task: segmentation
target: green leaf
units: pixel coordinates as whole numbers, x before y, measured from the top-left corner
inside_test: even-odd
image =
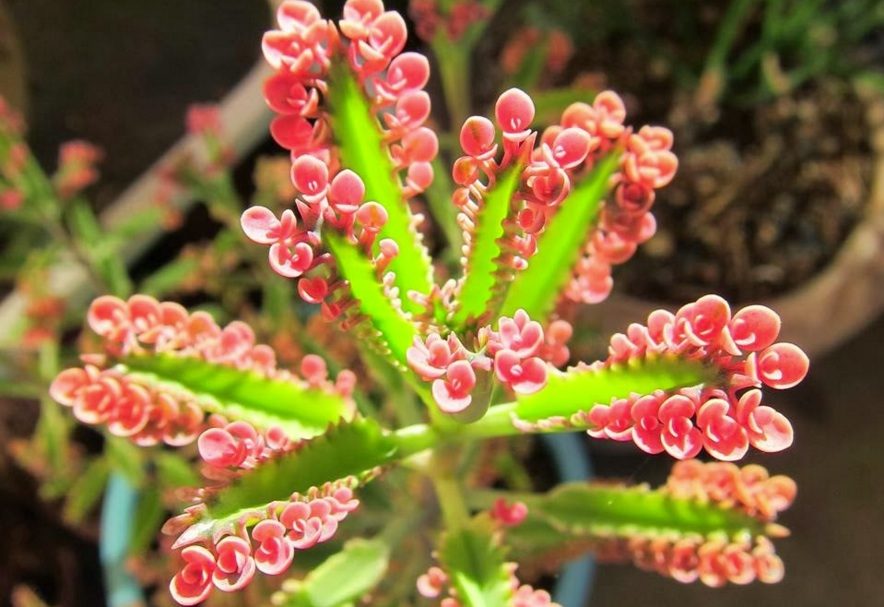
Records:
[[[531,318],[543,322],[547,319],[572,275],[573,269],[598,215],[604,199],[608,192],[610,178],[618,167],[619,154],[611,153],[599,162],[589,175],[577,185],[563,203],[538,239],[538,251],[529,261],[527,269],[517,274],[510,286],[501,310],[502,315],[512,316],[518,309],[525,309]]]
[[[483,418],[463,431],[472,436],[501,436],[515,433],[512,422],[514,417],[526,422],[535,422],[555,417],[569,418],[580,411],[587,411],[597,405],[608,405],[614,398],[625,398],[634,393],[649,394],[657,390],[671,390],[708,383],[717,379],[717,370],[698,361],[680,359],[672,355],[633,361],[627,365],[619,364],[600,369],[572,368],[564,373],[551,368],[547,386],[542,390],[530,395],[518,396],[515,402],[492,406]]]
[[[444,533],[439,552],[439,559],[449,576],[452,586],[457,590],[459,602],[466,607],[504,607],[509,605],[512,593],[509,581],[509,575],[505,567],[504,554],[487,518],[478,518],[465,528]]]
[[[63,513],[65,520],[74,523],[82,522],[99,500],[108,478],[110,467],[107,460],[102,457],[97,457],[90,462],[68,491]]]
[[[385,293],[383,285],[376,275],[374,268],[361,249],[351,243],[343,236],[328,230],[323,233],[323,239],[336,262],[337,268],[342,277],[348,281],[351,294],[359,303],[359,310],[378,333],[397,361],[405,365],[407,350],[412,344],[416,329],[415,325],[393,304]]]
[[[519,185],[523,167],[522,162],[517,162],[505,172],[486,196],[474,221],[475,227],[472,244],[466,263],[465,274],[457,296],[458,307],[453,316],[452,321],[459,328],[471,320],[480,318],[489,310],[489,303],[499,289],[503,288],[502,280],[510,273],[500,265],[501,248],[498,242],[505,234],[504,222],[510,211],[512,198]]]
[[[155,487],[146,487],[139,493],[137,508],[132,522],[129,549],[130,554],[139,555],[149,548],[154,539],[158,534],[164,520],[165,510],[162,503],[160,490]]]
[[[546,126],[558,123],[565,108],[576,102],[592,100],[596,95],[596,91],[580,85],[550,89],[534,90],[529,93],[535,105],[535,114],[534,123]]]
[[[157,478],[162,487],[167,488],[193,487],[198,485],[201,480],[193,464],[176,451],[158,451],[152,455],[152,461],[156,467]]]
[[[754,536],[763,533],[764,524],[740,510],[724,508],[718,503],[674,497],[662,490],[651,491],[645,486],[623,487],[575,483],[561,486],[539,499],[530,501],[529,508],[556,528],[575,535],[604,537],[612,535],[631,535],[637,533],[644,535],[684,534],[696,533],[704,536],[722,531],[729,536],[748,531]]]
[[[224,519],[256,508],[260,508],[273,501],[287,499],[293,492],[306,493],[308,489],[351,476],[359,477],[369,474],[376,468],[391,462],[395,453],[395,444],[376,422],[368,419],[359,419],[331,427],[326,434],[313,438],[296,451],[277,459],[267,462],[239,479],[220,493],[217,502],[209,506],[209,516],[214,519]]]
[[[388,269],[396,274],[395,283],[402,295],[403,307],[406,311],[418,312],[422,309],[406,296],[412,290],[422,293],[429,293],[433,284],[431,260],[418,232],[412,226],[413,216],[401,192],[394,166],[386,149],[377,120],[359,84],[346,66],[338,65],[332,71],[328,88],[332,130],[340,150],[343,167],[354,171],[363,179],[366,189],[366,200],[379,202],[387,211],[388,219],[377,239],[390,238],[399,246],[399,254],[391,263]]]
[[[133,485],[139,487],[143,486],[145,480],[144,461],[143,451],[127,440],[114,436],[106,435],[105,448],[105,456],[113,470],[123,475]]]
[[[300,438],[320,434],[330,424],[340,419],[345,410],[345,400],[338,395],[290,381],[267,378],[259,373],[207,362],[196,358],[167,355],[137,355],[122,359],[122,367],[144,384],[175,393],[184,391],[193,395],[202,407],[209,411],[219,413],[232,419],[242,419],[262,428],[278,425],[288,432],[291,438]]]
[[[370,591],[383,579],[389,564],[390,548],[387,543],[379,539],[367,540],[357,538],[346,543],[341,551],[330,557],[309,573],[305,579],[298,584],[297,592],[278,604],[282,607],[341,607],[353,601],[357,601]]]

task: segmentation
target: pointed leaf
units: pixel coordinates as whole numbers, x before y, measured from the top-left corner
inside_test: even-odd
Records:
[[[346,543],[341,551],[330,557],[310,572],[304,580],[298,583],[296,593],[277,603],[281,607],[340,607],[362,598],[368,593],[383,579],[389,564],[390,548],[387,543],[379,539],[367,540],[357,538]]]
[[[489,519],[476,519],[468,526],[462,529],[448,532],[443,536],[439,552],[439,559],[449,576],[452,586],[457,590],[459,602],[466,607],[504,607],[510,604],[512,592],[503,552],[494,534]]]
[[[370,262],[361,250],[341,236],[331,231],[326,231],[322,236],[336,262],[339,273],[348,281],[351,294],[359,303],[359,311],[379,334],[385,346],[389,348],[396,360],[405,365],[407,349],[412,345],[413,338],[416,333],[416,327],[391,301],[384,291],[383,286]]]
[[[563,203],[539,238],[537,254],[530,259],[527,269],[518,274],[510,285],[501,310],[502,315],[512,316],[517,309],[524,309],[531,318],[542,322],[549,316],[572,275],[572,271],[599,213],[604,199],[608,192],[610,178],[618,167],[619,154],[611,153],[599,162],[589,175],[577,185]]]
[[[717,532],[723,532],[729,537],[748,530],[753,536],[763,533],[764,524],[740,510],[725,508],[719,503],[677,497],[660,490],[652,491],[643,486],[623,487],[574,483],[560,486],[548,494],[529,504],[529,509],[558,529],[574,535],[589,536],[631,535],[637,533],[644,535],[663,535],[668,533],[708,535]]]
[[[395,453],[394,443],[375,421],[367,419],[359,419],[352,422],[344,422],[331,428],[324,434],[308,441],[296,451],[265,463],[236,481],[220,493],[216,502],[209,506],[209,517],[213,519],[224,519],[240,512],[259,508],[273,501],[287,499],[293,492],[306,493],[309,489],[350,476],[360,477],[371,474],[376,468],[391,462]]]
[[[395,284],[400,288],[405,311],[420,311],[420,307],[407,298],[407,293],[412,290],[428,294],[432,285],[432,268],[429,256],[418,233],[412,226],[413,215],[403,197],[393,163],[385,147],[378,124],[366,97],[351,72],[340,66],[332,72],[328,89],[332,131],[341,153],[342,166],[357,173],[365,183],[365,200],[379,202],[387,211],[388,219],[378,238],[393,239],[399,247],[399,254],[391,263],[388,269],[396,274]]]
[[[516,402],[493,406],[483,418],[470,427],[470,434],[474,436],[499,436],[513,433],[512,418],[528,422],[536,422],[552,418],[568,418],[581,411],[587,411],[596,405],[606,405],[616,398],[625,398],[634,393],[649,394],[657,390],[672,390],[707,383],[715,378],[716,370],[697,361],[684,360],[673,357],[659,357],[637,360],[627,365],[616,365],[599,369],[573,367],[564,373],[550,368],[548,384],[543,390],[530,395],[518,396]]]
[[[100,499],[108,477],[110,468],[106,459],[102,457],[97,457],[90,462],[68,491],[64,506],[64,519],[72,523],[81,523]]]
[[[471,319],[478,319],[488,310],[490,301],[498,290],[503,287],[500,261],[501,249],[498,242],[504,235],[505,229],[504,222],[510,211],[512,197],[519,186],[523,165],[516,163],[505,172],[486,196],[475,219],[475,230],[469,256],[466,260],[465,274],[459,290],[457,300],[459,305],[453,317],[454,326],[462,326]]]
[[[184,391],[193,395],[204,409],[221,414],[232,419],[241,419],[263,428],[276,424],[286,430],[292,438],[312,436],[322,432],[328,425],[340,419],[346,409],[346,403],[341,396],[323,390],[311,388],[298,382],[268,378],[258,373],[189,357],[166,355],[138,355],[122,359],[122,367],[144,384],[174,393]]]

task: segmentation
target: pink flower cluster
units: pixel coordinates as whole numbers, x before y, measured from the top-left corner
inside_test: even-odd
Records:
[[[650,536],[639,536],[606,540],[600,548],[600,557],[604,560],[631,561],[638,567],[647,571],[653,571],[683,583],[700,582],[711,587],[719,587],[729,583],[740,585],[748,584],[756,580],[770,584],[780,582],[784,575],[784,565],[770,540],[760,536],[753,542],[750,538],[742,537],[729,540],[724,537],[705,537],[692,535],[683,537]]]
[[[444,15],[440,10],[438,0],[410,0],[409,5],[409,13],[414,21],[417,35],[426,42],[431,42],[439,31],[443,32],[449,41],[454,42],[460,40],[470,27],[486,20],[492,15],[488,7],[476,0],[456,0],[452,2],[443,3],[445,10]]]
[[[430,98],[422,89],[429,79],[429,65],[425,57],[415,53],[401,53],[408,33],[403,18],[396,11],[385,11],[381,0],[348,0],[344,6],[343,17],[338,23],[322,20],[318,10],[310,3],[299,0],[286,0],[279,8],[277,18],[281,29],[265,33],[263,44],[264,56],[277,73],[266,82],[264,91],[268,106],[281,115],[272,122],[271,132],[278,143],[291,151],[293,160],[307,154],[315,156],[327,165],[330,175],[336,173],[341,165],[333,141],[329,117],[321,102],[328,90],[333,60],[337,57],[345,58],[370,102],[372,109],[383,124],[382,137],[398,170],[405,172],[402,190],[406,198],[420,193],[431,183],[433,175],[430,163],[438,151],[437,138],[431,130],[422,126],[430,112]]]
[[[162,442],[171,446],[181,446],[191,443],[205,426],[203,409],[186,393],[176,393],[151,387],[115,368],[103,369],[88,364],[81,368],[72,368],[62,371],[51,384],[49,392],[52,398],[63,405],[72,407],[74,415],[81,422],[92,425],[106,425],[113,435],[130,438],[138,446],[151,446]]]
[[[790,478],[783,475],[770,476],[767,470],[759,465],[750,465],[739,467],[731,463],[717,462],[704,463],[698,460],[689,460],[676,463],[671,472],[665,488],[675,497],[717,502],[726,508],[738,508],[757,519],[772,522],[777,518],[778,514],[791,506],[797,493],[797,484]]]
[[[344,483],[311,490],[306,496],[294,494],[288,502],[273,503],[265,510],[249,513],[248,521],[237,525],[238,531],[218,537],[206,538],[190,533],[191,527],[182,533],[174,547],[183,547],[181,554],[185,564],[170,582],[170,593],[180,605],[195,605],[206,599],[214,587],[227,593],[244,588],[258,572],[268,575],[278,575],[286,571],[292,563],[296,551],[308,549],[333,537],[339,525],[359,504],[349,487]],[[173,519],[164,531],[173,531],[185,523],[185,519]],[[183,516],[193,518],[197,515],[195,511]],[[249,533],[246,525],[255,524]]]
[[[458,600],[456,589],[450,586],[450,580],[448,574],[441,568],[437,566],[431,566],[426,573],[419,576],[416,584],[418,592],[423,597],[433,599],[440,597],[443,593],[448,595],[440,601],[440,607],[461,607],[462,603]],[[512,593],[510,607],[562,607],[552,601],[550,594],[544,590],[537,590],[526,584],[522,585],[515,574],[517,567],[517,563],[506,563]]]
[[[504,385],[519,394],[531,394],[543,388],[547,383],[548,363],[541,357],[546,345],[543,329],[539,323],[530,319],[524,310],[518,310],[513,318],[501,317],[498,322],[498,331],[493,331],[488,325],[477,332],[478,352],[469,352],[454,333],[443,339],[438,333],[432,333],[424,340],[416,335],[413,345],[407,350],[407,361],[412,370],[426,381],[433,381],[432,394],[440,409],[447,413],[458,413],[463,411],[472,403],[472,393],[477,384],[476,370],[488,372],[493,368],[495,377]],[[561,343],[556,343],[550,351],[553,355],[560,354]]]
[[[342,371],[334,383],[329,381],[324,361],[314,355],[305,356],[301,366],[303,377],[277,367],[275,353],[269,346],[255,343],[255,334],[247,324],[235,321],[222,328],[206,312],[189,313],[180,305],[170,302],[160,302],[146,295],[135,295],[125,301],[112,296],[102,296],[93,301],[87,315],[89,326],[102,338],[106,352],[112,357],[141,355],[152,353],[196,358],[216,364],[250,370],[269,378],[296,383],[349,397],[356,380],[351,371]],[[86,365],[82,368],[71,368],[61,372],[50,387],[50,395],[60,403],[73,408],[74,415],[86,424],[106,424],[113,434],[130,438],[140,446],[161,443],[178,446],[192,442],[207,425],[203,408],[190,392],[152,385],[142,376],[128,374],[117,367],[102,368],[107,362],[105,356],[85,355]],[[214,424],[227,423],[219,418]]]
[[[808,358],[796,345],[776,342],[780,326],[779,316],[764,306],[748,306],[732,316],[729,306],[722,298],[710,295],[683,307],[675,314],[659,310],[649,316],[647,326],[632,323],[625,334],[615,334],[611,339],[608,359],[596,364],[595,368],[609,367],[650,358],[667,357],[703,363],[719,377],[715,384],[616,399],[608,405],[599,405],[577,415],[571,422],[589,425],[591,436],[622,441],[632,440],[647,453],[667,452],[678,459],[692,459],[703,449],[718,459],[731,461],[742,458],[750,445],[767,452],[781,451],[792,444],[793,428],[783,415],[770,407],[761,405],[761,385],[782,389],[794,386],[804,378],[808,370]]]
[[[546,128],[535,148],[536,135],[530,128],[535,108],[529,96],[519,89],[511,89],[500,95],[495,110],[497,124],[502,132],[503,157],[499,161],[495,126],[489,119],[474,116],[466,120],[459,135],[464,154],[453,165],[453,179],[458,185],[452,201],[460,209],[459,223],[466,233],[464,263],[468,257],[477,218],[487,193],[504,171],[519,163],[521,184],[517,195],[515,220],[507,220],[501,245],[503,249],[502,264],[512,270],[522,270],[537,250],[537,238],[577,182],[593,169],[602,158],[612,153],[620,155],[619,168],[614,177],[614,203],[606,205],[567,286],[566,296],[576,301],[595,303],[607,297],[612,287],[611,266],[625,262],[633,255],[638,245],[652,236],[657,227],[649,211],[654,199],[654,190],[670,182],[677,168],[677,159],[671,151],[672,135],[666,128],[645,126],[636,133],[624,125],[626,113],[622,100],[612,91],[600,92],[593,104],[575,103],[566,109],[559,124]]]
[[[567,108],[562,117],[562,127],[581,127],[591,136],[593,153],[606,152],[615,147],[623,149],[618,173],[614,177],[615,188],[613,200],[605,203],[598,221],[575,268],[575,274],[566,291],[566,296],[575,302],[597,303],[605,299],[612,290],[611,267],[627,262],[633,255],[638,245],[648,240],[656,232],[656,223],[650,209],[653,204],[656,190],[668,184],[674,176],[678,165],[677,157],[672,152],[673,134],[664,127],[644,126],[636,133],[624,126],[626,111],[622,101],[614,92],[606,91],[599,94],[592,104],[576,103]]]
[[[296,202],[301,221],[292,210],[285,210],[279,218],[269,209],[262,206],[254,206],[244,212],[241,218],[241,225],[247,237],[258,244],[269,245],[269,260],[271,268],[280,275],[298,280],[298,293],[305,302],[322,305],[324,316],[335,319],[353,303],[344,287],[346,282],[338,279],[329,254],[321,252],[319,225],[340,230],[371,255],[378,234],[387,221],[387,211],[376,202],[363,202],[365,188],[361,179],[351,170],[341,170],[329,181],[328,166],[314,156],[304,155],[295,160],[293,167],[293,178],[300,195]],[[398,247],[392,240],[384,239],[378,243],[377,254],[372,260],[375,271],[382,276],[389,264],[398,254]]]
[[[93,183],[97,181],[99,176],[96,166],[103,157],[103,151],[95,145],[83,140],[74,140],[61,145],[59,151],[58,170],[54,178],[54,184],[61,198],[71,198]]]
[[[297,443],[291,441],[282,429],[273,426],[262,434],[249,423],[242,420],[228,423],[224,420],[213,424],[200,435],[197,443],[199,454],[208,467],[204,471],[204,475],[226,481],[226,475],[218,475],[218,469],[225,471],[229,469],[248,470],[277,455],[291,451],[297,447]]]

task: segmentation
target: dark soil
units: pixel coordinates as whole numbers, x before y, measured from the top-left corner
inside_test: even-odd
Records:
[[[712,291],[735,301],[748,301],[780,294],[807,281],[829,262],[863,214],[872,178],[872,159],[863,118],[863,105],[845,86],[830,82],[766,104],[747,116],[737,110],[724,113],[716,127],[692,139],[689,128],[676,129],[676,147],[680,161],[679,173],[672,184],[660,192],[654,210],[659,232],[629,262],[616,270],[615,282],[620,290],[655,300],[690,301]]]

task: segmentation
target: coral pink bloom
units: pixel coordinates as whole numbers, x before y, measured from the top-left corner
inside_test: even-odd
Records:
[[[108,430],[114,435],[124,437],[132,436],[142,430],[148,422],[151,404],[151,397],[147,389],[138,385],[129,384],[125,388],[121,397],[116,402],[114,407],[110,412],[108,422]]]
[[[252,531],[252,538],[258,545],[255,551],[254,558],[258,570],[269,575],[278,575],[287,569],[293,560],[294,550],[286,535],[286,527],[277,520],[267,519],[258,523]]]
[[[216,545],[216,567],[212,575],[213,584],[222,591],[229,592],[241,589],[249,583],[255,575],[256,567],[254,560],[251,554],[251,547],[248,541],[238,536],[227,536]]]
[[[534,118],[535,108],[532,99],[523,91],[517,88],[511,88],[500,95],[495,106],[495,116],[498,124],[504,133],[504,137],[511,141],[523,141],[530,133],[530,125]]]
[[[414,339],[413,345],[409,347],[406,353],[407,362],[412,369],[425,380],[438,379],[444,375],[450,363],[454,360],[455,356],[462,348],[453,334],[447,341],[437,334],[430,334],[424,344],[417,335]]]
[[[583,129],[572,127],[562,130],[554,139],[549,149],[551,157],[550,164],[565,169],[575,168],[585,160],[590,150],[590,137]]]
[[[472,116],[465,121],[460,132],[460,144],[463,150],[468,156],[476,158],[480,160],[487,160],[493,157],[497,149],[495,142],[495,129],[491,121],[484,117]]]
[[[314,277],[312,278],[301,278],[298,283],[298,292],[302,299],[308,303],[318,304],[324,301],[329,291],[328,283],[322,277]]]
[[[241,220],[241,227],[248,238],[254,242],[267,245],[287,241],[296,237],[298,233],[297,224],[297,219],[291,210],[285,210],[279,220],[272,211],[262,206],[253,206],[242,213]]]
[[[789,343],[778,343],[769,347],[760,353],[757,358],[757,370],[759,378],[767,385],[777,389],[785,389],[793,387],[802,381],[808,372],[809,360],[805,353],[796,345]]]
[[[395,57],[388,66],[385,79],[379,79],[375,81],[379,93],[387,98],[394,99],[406,91],[422,89],[426,84],[429,78],[430,71],[428,59],[419,53],[407,52]]]
[[[715,398],[709,400],[702,405],[697,415],[697,424],[703,433],[703,441],[706,451],[718,459],[725,461],[733,461],[741,459],[748,450],[749,442],[747,434],[743,427],[734,419],[728,415],[730,404],[723,399]]]
[[[536,355],[543,344],[544,334],[542,327],[538,322],[531,320],[526,312],[520,309],[515,314],[513,318],[501,317],[498,324],[498,330],[499,343],[494,344],[494,350],[501,349],[509,349],[521,358],[528,358]]]
[[[280,522],[289,530],[288,537],[295,549],[302,550],[309,548],[318,543],[326,541],[334,535],[338,526],[338,518],[332,515],[332,504],[324,498],[317,498],[308,503],[302,502],[294,502],[285,507],[280,517]]]
[[[532,394],[543,388],[547,382],[547,365],[541,358],[535,357],[523,359],[515,351],[504,349],[496,353],[494,360],[495,374],[501,382],[507,385],[518,394]]]
[[[301,276],[305,272],[311,268],[314,260],[314,252],[312,247],[306,242],[298,242],[292,246],[276,243],[271,246],[269,252],[269,260],[271,268],[280,275],[289,278],[296,278]]]
[[[184,606],[192,606],[204,601],[208,596],[211,590],[212,577],[215,569],[215,557],[206,548],[199,546],[187,546],[180,553],[186,564],[183,569],[174,576],[170,583],[170,591],[175,601]]]
[[[428,569],[426,573],[421,575],[417,580],[417,589],[420,595],[426,598],[437,598],[441,593],[449,578],[441,568],[434,566]]]
[[[202,433],[197,442],[199,452],[202,459],[212,466],[222,468],[239,466],[245,461],[249,454],[249,448],[245,441],[241,440],[226,429],[222,428],[210,428]]]
[[[616,399],[609,405],[596,405],[590,409],[587,419],[593,427],[587,430],[588,434],[595,438],[607,438],[619,441],[631,440],[633,423],[631,416],[631,402],[627,399]]]
[[[90,305],[87,316],[87,321],[91,329],[100,336],[111,339],[115,339],[120,331],[128,327],[129,317],[129,310],[125,303],[117,297],[107,295],[96,298]]]
[[[447,367],[444,379],[436,379],[432,385],[432,393],[435,400],[441,410],[447,413],[458,413],[466,409],[472,401],[471,393],[476,384],[476,375],[469,361],[463,360],[457,360]]]
[[[66,406],[73,406],[77,395],[81,389],[90,384],[92,380],[88,370],[92,367],[87,367],[87,369],[77,368],[72,368],[64,370],[54,379],[49,388],[49,395],[57,402]]]
[[[716,342],[730,321],[730,308],[726,301],[719,296],[707,295],[694,302],[681,308],[676,315],[676,331],[683,331],[692,344],[699,347],[711,345]]]
[[[662,442],[665,449],[669,454],[678,459],[687,459],[695,457],[703,447],[702,435],[691,420],[696,411],[694,403],[687,396],[675,395],[668,398],[661,406],[658,415],[664,426],[662,436]]]
[[[663,423],[657,418],[661,402],[660,394],[641,396],[632,404],[631,416],[635,423],[631,430],[632,438],[636,445],[644,451],[651,454],[661,453],[664,449],[662,441]]]
[[[779,334],[781,326],[780,317],[772,309],[759,305],[752,305],[741,309],[734,316],[730,323],[730,332],[735,343],[740,349],[751,352],[760,351],[772,345],[776,340]]]
[[[775,452],[783,450],[792,445],[794,434],[791,424],[787,418],[777,411],[770,407],[760,405],[762,394],[760,390],[754,389],[748,391],[741,396],[736,406],[735,416],[737,420],[747,431],[752,445],[760,450],[767,452]]]
[[[508,527],[517,526],[524,521],[528,513],[528,507],[522,502],[517,501],[510,504],[503,498],[499,498],[494,503],[491,509],[490,514],[493,519]]]
[[[309,93],[302,83],[302,78],[288,71],[282,71],[276,73],[265,81],[263,91],[265,99],[272,110],[280,114],[304,115],[308,109],[319,102],[315,92]]]

